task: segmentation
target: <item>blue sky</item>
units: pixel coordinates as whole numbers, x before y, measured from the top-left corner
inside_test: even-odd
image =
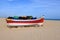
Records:
[[[60,0],[0,0],[0,17],[5,17],[12,16],[16,16],[14,15],[19,16],[30,15],[39,17],[43,15],[45,15],[45,18],[50,19],[60,19]]]

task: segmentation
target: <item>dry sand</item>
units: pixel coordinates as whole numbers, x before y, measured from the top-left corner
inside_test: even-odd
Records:
[[[24,27],[12,28],[13,29],[8,28],[6,23],[5,18],[0,18],[0,40],[60,40],[60,21],[49,20],[45,20],[44,26],[42,27]]]

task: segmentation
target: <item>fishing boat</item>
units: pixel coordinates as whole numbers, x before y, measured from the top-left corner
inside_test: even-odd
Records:
[[[6,18],[7,24],[9,26],[23,26],[34,25],[38,25],[43,26],[44,20],[44,18],[43,17],[39,18],[34,17],[30,16],[19,16],[21,17],[13,16],[15,17],[10,17]]]

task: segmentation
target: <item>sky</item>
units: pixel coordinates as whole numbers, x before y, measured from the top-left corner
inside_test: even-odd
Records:
[[[0,17],[4,17],[13,16],[28,16],[26,15],[30,16],[31,15],[32,16],[41,17],[43,14],[45,18],[48,19],[60,19],[60,0],[0,0]]]

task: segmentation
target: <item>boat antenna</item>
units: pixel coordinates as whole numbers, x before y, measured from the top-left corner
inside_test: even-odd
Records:
[[[41,18],[44,18],[45,15],[42,15]]]

